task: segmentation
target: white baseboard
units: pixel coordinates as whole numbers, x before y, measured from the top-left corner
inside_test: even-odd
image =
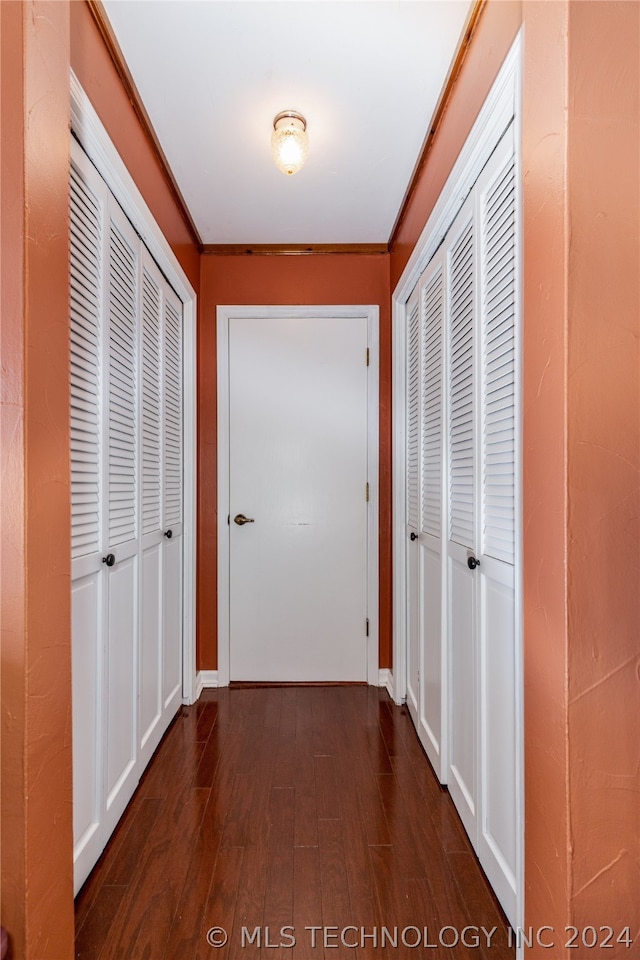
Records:
[[[196,680],[196,700],[198,699],[205,688],[218,688],[218,670],[202,670],[197,673]]]
[[[379,670],[379,674],[378,685],[386,688],[391,698],[394,699],[393,676],[392,671],[387,668]]]

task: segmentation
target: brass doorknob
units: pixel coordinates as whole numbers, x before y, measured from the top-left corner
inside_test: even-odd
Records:
[[[248,523],[253,523],[256,521],[252,518],[248,518],[242,514],[239,514],[234,517],[234,522],[238,525],[242,526]]]

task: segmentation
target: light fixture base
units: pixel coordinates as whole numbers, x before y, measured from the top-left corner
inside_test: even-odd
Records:
[[[299,112],[292,110],[285,110],[276,115],[273,122],[274,131],[277,127],[277,126],[280,121],[286,119],[293,119],[299,121],[302,125],[302,130],[305,131],[307,126],[305,118]]]

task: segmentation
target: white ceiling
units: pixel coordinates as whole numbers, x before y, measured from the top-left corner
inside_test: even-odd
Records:
[[[151,121],[204,244],[381,243],[388,241],[471,8],[467,0],[198,0],[102,0],[105,9]],[[278,171],[271,161],[270,140],[273,117],[283,109],[297,109],[308,120],[309,158],[303,170],[290,178]]]

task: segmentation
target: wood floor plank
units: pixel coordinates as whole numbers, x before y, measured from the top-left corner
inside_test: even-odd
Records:
[[[219,852],[212,878],[210,890],[196,943],[194,953],[187,955],[194,960],[210,960],[213,951],[207,936],[211,930],[218,939],[228,937],[225,944],[215,950],[215,956],[221,960],[228,960],[233,945],[239,932],[235,926],[236,904],[239,890],[243,882],[243,865],[245,851],[241,848],[230,848]]]
[[[102,884],[83,922],[77,930],[75,942],[75,960],[99,960],[105,941],[127,891],[127,886]]]
[[[353,950],[341,943],[340,932],[352,924],[353,914],[346,866],[342,820],[323,820],[318,821],[322,907],[323,927],[323,939],[325,955],[339,957],[353,956]]]
[[[305,928],[322,926],[322,904],[319,847],[294,847],[294,906],[293,921],[296,939],[296,943],[291,952],[293,960],[306,960],[310,956],[309,943],[310,931]],[[325,954],[323,949],[317,956]]]

